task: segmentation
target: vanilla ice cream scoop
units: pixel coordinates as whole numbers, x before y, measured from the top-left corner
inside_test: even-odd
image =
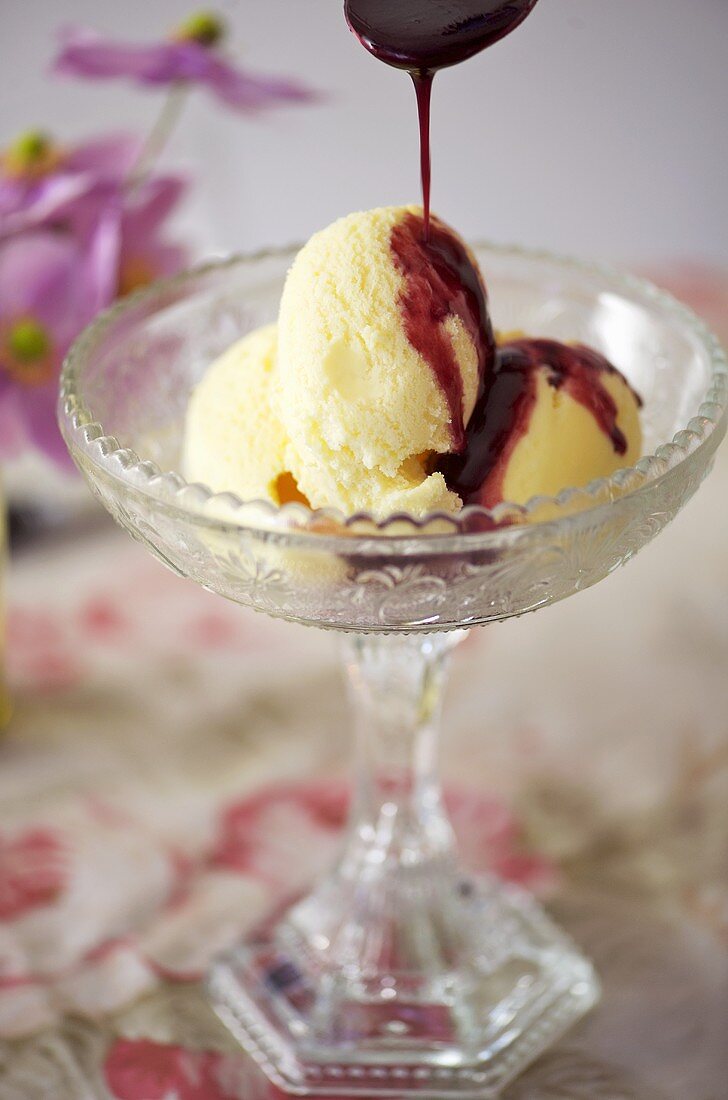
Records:
[[[210,366],[191,396],[187,412],[183,463],[187,478],[204,483],[217,492],[232,492],[244,499],[271,499],[277,504],[296,497],[290,479],[286,478],[285,454],[287,438],[271,404],[272,380],[276,365],[276,326],[272,324],[252,332],[235,343]]]
[[[348,215],[313,236],[299,253],[287,277],[279,312],[277,408],[289,440],[289,463],[301,490],[314,506],[334,505],[348,513],[365,508],[379,515],[402,509],[418,514],[437,509],[454,510],[461,504],[438,472],[428,473],[433,457],[461,446],[478,389],[480,376],[492,357],[493,339],[477,265],[458,236],[434,218],[429,245],[423,244],[421,210],[411,207],[389,207]],[[460,277],[467,267],[471,286]]]
[[[641,453],[640,400],[617,369],[592,348],[539,338],[508,338],[496,347],[483,283],[475,259],[458,235],[434,217],[426,240],[419,207],[390,207],[349,215],[313,236],[295,258],[284,285],[278,322],[245,336],[213,363],[193,393],[188,408],[184,460],[187,477],[247,499],[264,498],[281,505],[295,500],[314,507],[336,507],[347,515],[366,510],[379,518],[405,511],[416,517],[476,504],[492,507],[504,500],[520,503],[601,477],[634,463]]]

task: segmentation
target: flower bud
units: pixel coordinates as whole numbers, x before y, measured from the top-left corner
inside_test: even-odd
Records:
[[[36,178],[46,175],[57,166],[61,158],[61,151],[48,134],[40,130],[29,130],[18,136],[5,152],[2,158],[2,166],[9,175],[30,178]]]
[[[8,335],[8,346],[16,361],[32,363],[46,356],[50,346],[50,342],[47,332],[43,326],[33,318],[26,318],[15,323],[11,328]]]
[[[31,386],[41,384],[49,380],[53,372],[53,346],[51,337],[47,329],[33,317],[25,317],[10,324],[2,335],[0,351],[0,369],[4,368],[11,377],[22,384]]]
[[[216,45],[224,38],[226,28],[220,17],[210,11],[201,11],[189,17],[177,30],[175,38],[182,41],[193,41],[205,47],[211,47]]]

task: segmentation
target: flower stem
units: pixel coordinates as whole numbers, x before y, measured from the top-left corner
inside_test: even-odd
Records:
[[[135,190],[146,178],[169,141],[179,121],[187,96],[187,86],[185,82],[179,81],[171,86],[156,120],[144,142],[127,181],[127,188],[131,191]]]

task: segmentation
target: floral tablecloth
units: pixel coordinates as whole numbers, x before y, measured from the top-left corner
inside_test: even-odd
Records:
[[[236,939],[273,899],[302,885],[332,859],[346,808],[349,727],[333,637],[254,616],[168,574],[127,537],[102,521],[82,538],[27,548],[13,564],[8,622],[10,675],[17,705],[11,728],[0,745],[0,1100],[256,1100],[279,1095],[237,1049],[206,1004],[199,982],[211,955]],[[475,632],[456,656],[447,712],[449,801],[467,862],[528,884],[595,959],[605,986],[600,1007],[506,1091],[508,1100],[722,1100],[728,1074],[728,455],[722,453],[713,475],[672,527],[625,569],[583,595],[533,616]],[[726,282],[700,269],[682,269],[672,281],[719,325],[728,313]]]

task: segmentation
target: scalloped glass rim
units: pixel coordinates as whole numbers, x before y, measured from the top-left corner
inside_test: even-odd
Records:
[[[266,500],[243,500],[230,492],[216,493],[203,484],[187,482],[178,472],[162,470],[108,434],[79,397],[75,385],[78,369],[108,328],[123,313],[194,278],[240,264],[252,264],[270,257],[294,256],[301,245],[269,249],[212,260],[133,293],[100,314],[74,342],[62,367],[59,403],[59,423],[66,443],[81,448],[108,476],[123,481],[153,499],[211,526],[223,524],[270,535],[277,531],[287,536],[332,546],[340,540],[352,550],[352,536],[384,538],[393,543],[416,535],[441,544],[456,535],[472,546],[483,545],[519,529],[556,524],[578,513],[609,507],[616,497],[623,501],[642,492],[670,473],[712,440],[717,447],[728,421],[728,362],[717,338],[691,309],[647,280],[620,272],[611,267],[527,247],[478,242],[473,247],[498,253],[545,261],[612,281],[624,293],[637,292],[686,325],[703,345],[712,365],[712,380],[696,415],[669,440],[631,467],[579,487],[567,487],[554,497],[535,496],[525,506],[506,501],[491,509],[471,504],[454,515],[436,512],[421,518],[398,512],[381,520],[364,511],[347,517],[334,507],[312,510],[297,502],[280,506]],[[344,529],[348,534],[333,534],[332,524]],[[451,530],[445,535],[443,523]]]

